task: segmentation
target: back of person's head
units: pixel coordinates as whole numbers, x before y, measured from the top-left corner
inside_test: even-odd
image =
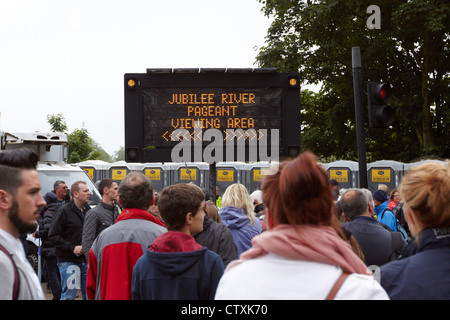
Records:
[[[414,211],[424,228],[450,228],[450,161],[447,160],[445,165],[438,163],[426,163],[410,169],[409,171],[402,179],[399,189],[400,194],[407,207]]]
[[[18,188],[23,184],[21,170],[27,170],[36,169],[37,164],[39,159],[37,154],[33,151],[26,148],[17,149],[4,151],[0,151],[0,189],[5,190],[15,196]]]
[[[111,188],[112,184],[116,181],[110,178],[104,178],[99,182],[98,187],[97,187],[99,192],[101,196],[103,196],[103,192],[105,187],[107,188]]]
[[[249,218],[252,225],[255,221],[254,208],[250,197],[248,191],[244,185],[237,183],[235,183],[227,187],[222,197],[221,205],[222,207],[231,206],[237,207],[243,209],[245,213]]]
[[[362,190],[365,194],[368,200],[368,202],[370,205],[371,210],[373,210],[375,206],[373,199],[372,193],[369,189],[365,188],[361,188],[361,192]]]
[[[134,208],[144,210],[148,210],[148,209],[152,202],[153,196],[153,188],[151,180],[142,173],[141,172],[133,171],[126,175],[124,179],[121,182],[118,190],[120,202],[123,208]]]
[[[214,203],[210,200],[206,202],[206,213],[212,220],[216,222],[221,223],[220,214],[219,216],[218,209]]]
[[[342,210],[346,217],[351,220],[355,217],[368,212],[368,199],[366,195],[362,190],[358,189],[349,189],[340,197],[340,202]]]
[[[278,172],[272,175],[267,175],[264,180],[262,185],[264,205],[269,209],[271,222],[274,226],[281,224],[302,225],[306,224],[332,226],[338,230],[339,226],[329,178],[327,172],[318,164],[316,156],[312,153],[307,151],[302,153],[295,159],[281,163]]]
[[[3,165],[16,168],[23,169],[35,169],[38,163],[39,157],[35,152],[30,149],[26,148],[19,148],[21,149],[8,150],[4,151],[0,151],[0,165]]]
[[[178,230],[185,225],[186,217],[188,213],[191,213],[194,217],[205,199],[203,191],[198,186],[190,184],[176,184],[164,188],[160,193],[158,206],[160,214],[162,217],[168,230]]]
[[[386,194],[389,194],[389,187],[385,184],[378,184],[378,185],[377,189],[380,190],[382,190],[386,192]]]

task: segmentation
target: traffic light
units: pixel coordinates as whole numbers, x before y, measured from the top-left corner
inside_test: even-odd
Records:
[[[374,128],[387,127],[393,123],[395,119],[395,113],[393,109],[389,104],[392,97],[392,89],[390,84],[381,83],[375,82],[368,82],[367,91],[368,102],[369,120],[369,127]]]

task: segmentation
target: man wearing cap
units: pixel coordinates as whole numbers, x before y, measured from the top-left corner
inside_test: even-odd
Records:
[[[388,206],[388,200],[389,198],[386,192],[382,190],[376,190],[373,194],[373,198],[375,206],[374,211],[378,221],[384,224],[389,227],[393,231],[397,231],[396,219],[393,213],[389,210]]]

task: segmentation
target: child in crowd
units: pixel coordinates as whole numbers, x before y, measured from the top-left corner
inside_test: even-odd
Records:
[[[145,253],[137,262],[133,270],[132,283],[132,293],[133,299],[140,300],[160,299],[169,300],[197,300],[213,299],[220,279],[224,271],[224,266],[220,256],[197,243],[192,235],[202,231],[204,214],[205,199],[202,190],[197,186],[190,184],[178,184],[167,187],[161,191],[158,204],[160,213],[166,225],[168,232],[158,236]]]

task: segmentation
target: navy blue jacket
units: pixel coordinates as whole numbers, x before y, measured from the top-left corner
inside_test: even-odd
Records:
[[[450,229],[445,230],[441,229],[425,229],[419,235],[416,250],[411,251],[411,255],[384,265],[381,268],[381,284],[392,300],[411,300],[415,299],[426,300],[450,299]]]
[[[364,261],[367,266],[375,265],[380,266],[391,261],[396,258],[393,249],[391,236],[391,232],[381,226],[377,219],[365,216],[355,216],[351,222],[347,222],[342,225],[342,227],[350,231],[359,244],[364,255]]]
[[[132,279],[132,294],[133,300],[213,300],[215,295],[216,289],[224,270],[224,266],[220,256],[204,247],[202,249],[189,252],[177,252],[169,253],[153,252],[147,249],[146,253],[138,260],[133,270]]]

